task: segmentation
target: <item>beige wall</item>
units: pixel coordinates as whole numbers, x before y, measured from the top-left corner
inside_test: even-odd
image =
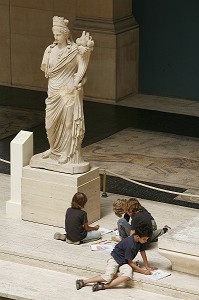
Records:
[[[52,25],[52,19],[54,15],[63,16],[70,20],[69,26],[72,31],[74,39],[81,34],[82,30],[88,30],[95,41],[95,46],[88,69],[88,81],[85,87],[85,95],[89,98],[101,100],[116,101],[130,94],[137,92],[138,56],[138,27],[131,13],[132,9],[132,0],[24,0],[0,0],[0,37],[3,42],[0,46],[0,84],[27,88],[39,90],[46,90],[47,86],[47,81],[40,70],[40,66],[44,50],[53,40],[53,36],[51,31]]]
[[[9,8],[9,1],[7,0],[0,0],[0,38],[1,42],[0,47],[0,82],[5,83],[7,83],[6,84],[11,82],[11,67],[10,46],[10,29]]]
[[[52,25],[52,19],[54,15],[66,16],[70,21],[70,25],[72,26],[75,18],[76,10],[75,0],[10,0],[0,0],[0,38],[6,42],[0,44],[0,84],[10,85],[41,90],[47,88],[47,82],[43,74],[40,69],[41,60],[45,49],[53,40],[53,36],[51,31]]]

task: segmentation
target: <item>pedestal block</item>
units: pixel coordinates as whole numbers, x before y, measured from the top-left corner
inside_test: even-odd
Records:
[[[64,227],[66,209],[71,206],[71,202],[73,195],[77,192],[82,192],[86,194],[88,198],[88,202],[84,208],[88,215],[88,220],[90,224],[100,218],[100,185],[99,168],[93,168],[85,174],[66,174],[40,169],[32,168],[29,166],[23,167],[22,176],[22,219],[25,220],[60,227]]]
[[[170,260],[172,265],[172,269],[178,271],[196,275],[199,275],[199,221],[199,217],[195,217],[190,221],[185,222],[178,227],[167,233],[159,238],[158,246],[160,254],[164,256]]]

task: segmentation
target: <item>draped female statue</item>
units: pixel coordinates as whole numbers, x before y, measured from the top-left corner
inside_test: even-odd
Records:
[[[40,167],[68,173],[82,173],[89,170],[89,163],[84,162],[81,151],[81,146],[85,131],[83,108],[83,86],[86,81],[85,75],[89,62],[90,54],[93,49],[94,42],[88,32],[83,31],[82,36],[74,42],[68,27],[68,21],[62,17],[55,16],[53,19],[53,25],[52,29],[55,40],[53,44],[48,46],[45,50],[41,66],[41,70],[45,72],[45,77],[48,78],[48,96],[46,100],[46,114],[45,123],[47,135],[49,143],[49,149],[40,155],[33,156],[30,163],[31,167]]]

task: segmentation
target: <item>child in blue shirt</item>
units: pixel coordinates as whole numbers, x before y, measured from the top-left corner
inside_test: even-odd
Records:
[[[111,258],[108,260],[106,270],[104,274],[100,276],[96,276],[85,280],[80,279],[76,280],[76,285],[77,291],[83,287],[88,284],[93,283],[92,290],[97,291],[106,289],[111,288],[120,284],[127,281],[131,280],[133,276],[133,270],[146,275],[151,275],[151,270],[158,269],[154,266],[149,266],[146,254],[144,245],[150,237],[152,232],[151,227],[145,224],[143,224],[135,229],[135,233],[119,242],[115,247],[111,253]],[[140,251],[145,267],[145,269],[141,268],[132,261],[136,256],[139,251]],[[114,277],[119,271],[119,277]]]

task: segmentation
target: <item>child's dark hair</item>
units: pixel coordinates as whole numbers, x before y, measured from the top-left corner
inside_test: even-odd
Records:
[[[150,237],[152,235],[153,229],[152,231],[152,226],[150,226],[146,224],[141,224],[141,225],[135,228],[135,235],[138,235],[140,237]]]
[[[71,204],[72,209],[73,208],[84,208],[85,205],[87,201],[87,197],[84,193],[78,192],[73,196]]]

